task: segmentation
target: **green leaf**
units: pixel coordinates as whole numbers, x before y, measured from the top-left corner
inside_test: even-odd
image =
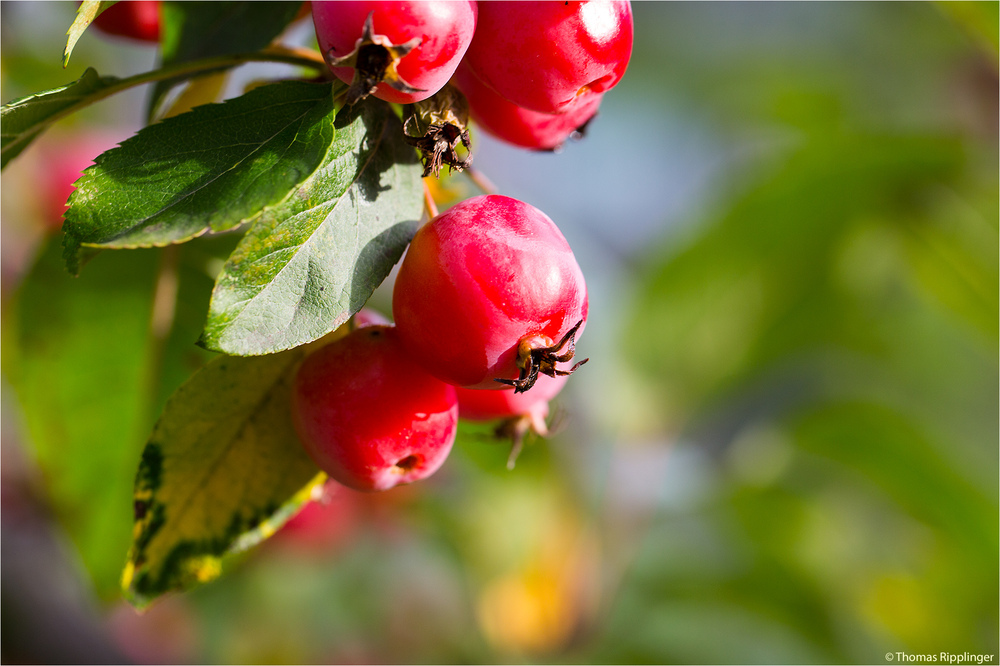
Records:
[[[186,2],[164,1],[162,5],[162,65],[198,60],[209,57],[254,51],[264,48],[279,35],[298,12],[301,3],[284,1]],[[149,104],[149,115],[151,118],[166,93],[184,79],[174,78],[158,82],[152,92]]]
[[[10,311],[17,320],[5,322],[5,372],[17,392],[27,431],[25,440],[45,477],[50,502],[93,577],[99,594],[109,595],[116,590],[122,549],[129,539],[128,503],[130,470],[134,469],[148,425],[145,400],[152,372],[147,355],[155,280],[158,264],[153,252],[116,253],[89,272],[85,279],[75,280],[62,269],[57,243],[53,243],[26,278]]]
[[[940,1],[935,3],[937,7],[964,28],[979,44],[989,56],[995,67],[1000,53],[1000,7],[1000,3],[995,2],[971,1],[954,1],[948,2]]]
[[[261,87],[226,103],[207,105],[148,127],[116,148],[101,155],[78,181],[65,218],[67,266],[76,271],[80,247],[127,248],[157,246],[186,241],[208,231],[224,231],[258,215],[264,207],[278,203],[320,165],[333,138],[333,101],[331,85],[287,82]]]
[[[100,0],[83,0],[78,9],[76,18],[67,33],[68,37],[67,43],[63,55],[63,67],[68,66],[71,54],[77,42],[87,28],[99,14],[112,5],[116,4],[117,0],[108,1]]]
[[[914,194],[956,182],[964,158],[961,144],[949,136],[845,134],[819,138],[805,143],[754,187],[733,201],[727,212],[687,247],[672,246],[643,290],[627,340],[629,350],[643,374],[660,384],[675,413],[668,418],[686,418],[758,373],[787,354],[823,349],[832,344],[867,354],[879,354],[887,343],[883,329],[869,325],[870,309],[886,314],[890,304],[900,304],[899,295],[888,287],[900,272],[891,240],[915,227],[912,218],[927,214]],[[877,232],[855,249],[852,237],[870,225]]]
[[[272,353],[315,340],[339,326],[360,309],[398,261],[416,228],[422,208],[421,169],[414,151],[403,142],[401,128],[389,106],[374,100],[337,118],[337,135],[321,168],[280,205],[266,211],[237,247],[217,281],[202,342],[206,347],[234,355],[254,355]]]
[[[839,462],[848,473],[867,478],[899,503],[906,512],[939,529],[949,531],[952,540],[972,557],[995,564],[998,546],[996,525],[999,517],[995,500],[970,484],[968,477],[958,471],[950,458],[952,450],[939,448],[910,420],[893,410],[872,404],[831,402],[797,417],[793,425],[796,441],[803,449]]]
[[[116,77],[102,77],[92,68],[88,68],[78,80],[64,86],[17,99],[3,106],[0,116],[2,127],[0,131],[0,168],[5,167],[9,160],[17,156],[43,131],[51,124],[69,113],[90,103],[95,98],[104,97],[100,93],[118,81]]]
[[[185,589],[196,583],[206,582],[221,573],[222,557],[266,538],[306,500],[313,485],[323,478],[298,442],[291,421],[289,402],[293,371],[305,350],[295,350],[282,354],[256,358],[219,357],[207,365],[172,396],[144,451],[135,483],[134,506],[136,519],[133,543],[123,577],[123,587],[131,602],[141,607],[167,591]]]
[[[132,517],[129,509],[134,471],[139,461],[142,447],[166,398],[212,355],[194,344],[202,325],[214,276],[209,270],[231,251],[236,238],[217,238],[162,250],[108,252],[86,275],[74,279],[63,269],[58,242],[50,243],[4,310],[3,371],[16,393],[26,428],[23,439],[46,479],[47,500],[78,551],[99,595],[108,598],[119,595],[122,557],[131,540]]]

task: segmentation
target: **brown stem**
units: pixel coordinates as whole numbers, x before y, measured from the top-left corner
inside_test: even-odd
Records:
[[[491,195],[498,193],[498,189],[492,181],[476,168],[472,167],[466,167],[465,172],[475,185],[485,194]]]
[[[432,219],[438,216],[439,212],[436,204],[430,191],[428,184],[424,181],[424,208],[428,215],[428,219]]]

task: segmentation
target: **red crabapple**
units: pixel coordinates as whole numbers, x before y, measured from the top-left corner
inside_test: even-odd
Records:
[[[502,97],[481,82],[466,66],[461,65],[452,81],[467,98],[472,118],[482,128],[490,134],[506,142],[520,147],[537,150],[555,150],[561,147],[568,138],[581,135],[583,129],[596,115],[604,93],[588,92],[577,97],[568,105],[564,113],[556,114],[541,113],[520,107]]]
[[[402,262],[393,292],[393,313],[400,339],[418,363],[441,379],[457,386],[499,389],[501,383],[514,386],[519,392],[529,390],[539,374],[559,375],[573,371],[556,368],[556,364],[572,359],[576,337],[582,332],[589,308],[583,275],[566,240],[551,219],[535,207],[504,195],[485,195],[467,199],[438,216],[418,230]]]
[[[480,3],[478,28],[464,60],[479,79],[503,97],[521,107],[544,113],[564,113],[575,98],[588,92],[605,92],[616,85],[626,71],[632,48],[633,28],[630,2],[615,0],[594,0],[582,2],[536,2],[494,1]]]
[[[544,420],[549,414],[549,403],[562,389],[568,379],[566,375],[552,377],[543,375],[539,377],[533,390],[519,393],[510,388],[499,390],[488,390],[457,388],[460,418],[473,421],[488,421],[513,417],[529,416],[544,431]]]
[[[339,483],[358,490],[383,490],[430,476],[443,464],[455,440],[458,407],[454,388],[432,377],[413,361],[401,345],[395,328],[385,326],[366,326],[357,329],[306,357],[296,375],[292,396],[292,415],[295,428],[307,452],[322,470]]]
[[[549,401],[560,392],[568,379],[565,375],[552,377],[544,375],[538,377],[533,390],[525,392],[516,392],[513,388],[498,391],[458,388],[459,418],[472,421],[501,421],[495,431],[497,437],[512,440],[512,447],[507,465],[511,470],[523,445],[524,438],[529,431],[544,437],[550,434],[545,420],[549,414]]]
[[[361,521],[361,494],[348,490],[334,481],[328,480],[322,487],[315,489],[313,495],[292,518],[287,521],[276,535],[275,543],[284,543],[306,550],[327,554],[345,542]]]
[[[318,43],[335,75],[351,85],[347,102],[352,105],[369,94],[392,103],[411,103],[431,97],[448,82],[471,43],[477,20],[477,3],[471,0],[455,0],[393,1],[389,0],[317,1],[311,3]]]
[[[109,7],[93,20],[93,25],[104,33],[150,42],[159,42],[160,36],[160,2],[156,0],[124,0]]]

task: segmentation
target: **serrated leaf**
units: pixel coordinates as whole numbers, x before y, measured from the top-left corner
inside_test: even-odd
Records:
[[[400,124],[388,105],[372,100],[338,116],[337,135],[321,168],[280,205],[268,210],[247,233],[218,277],[202,342],[208,348],[235,355],[256,355],[276,352],[315,340],[342,324],[361,307],[399,259],[413,235],[422,210],[421,169],[413,150],[403,142]]]
[[[301,6],[298,2],[276,1],[184,2],[164,1],[162,5],[162,66],[210,57],[254,51],[265,47],[278,36],[293,19]],[[184,79],[174,78],[156,83],[150,98],[148,114],[151,118],[166,93]]]
[[[123,588],[131,602],[141,607],[163,593],[208,581],[221,573],[222,557],[267,536],[307,498],[309,489],[323,478],[296,439],[288,406],[293,371],[304,350],[295,350],[281,354],[255,358],[220,357],[209,363],[171,397],[143,453],[135,485],[135,522],[133,543],[123,577]]]
[[[204,267],[231,251],[236,239],[220,238],[165,250],[110,252],[84,276],[73,279],[63,268],[58,243],[51,242],[19,287],[4,312],[3,369],[16,394],[25,427],[21,440],[44,475],[48,504],[74,544],[98,594],[106,599],[119,596],[122,555],[130,544],[132,520],[129,504],[133,489],[133,475],[148,434],[166,398],[211,355],[194,344],[203,323],[212,281]]]
[[[311,175],[321,163],[333,138],[333,101],[331,85],[288,81],[256,89],[228,102],[203,106],[145,128],[120,146],[101,155],[78,181],[66,215],[66,259],[71,271],[76,271],[79,247],[126,248],[157,246],[186,241],[205,232],[227,230],[259,214],[264,207],[275,204]]]
[[[117,2],[117,0],[106,1],[102,0],[83,0],[79,7],[74,21],[67,32],[68,39],[63,56],[63,67],[67,67],[72,52],[77,42],[87,28],[99,14]]]
[[[87,68],[80,79],[64,86],[20,98],[4,105],[0,113],[0,168],[5,167],[8,162],[19,154],[43,131],[51,124],[74,110],[88,105],[93,97],[100,97],[102,91],[119,80],[114,77],[102,77],[92,68]]]

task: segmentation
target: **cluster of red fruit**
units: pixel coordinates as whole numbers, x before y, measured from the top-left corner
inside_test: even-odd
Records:
[[[354,331],[307,356],[296,373],[292,401],[293,423],[308,453],[332,479],[359,490],[382,490],[429,476],[441,466],[454,443],[459,416],[474,420],[502,419],[516,443],[528,428],[544,434],[548,404],[578,365],[557,367],[570,361],[587,318],[588,302],[584,278],[565,239],[552,220],[533,206],[502,195],[471,197],[434,218],[417,232],[400,267],[393,294],[394,325],[365,316],[356,317]],[[432,97],[451,81],[466,96],[473,119],[493,135],[519,146],[535,149],[555,149],[593,117],[603,96],[624,75],[632,49],[632,19],[629,1],[478,2],[470,0],[311,2],[318,42],[334,74],[350,85],[346,100],[351,105],[369,95],[397,104],[413,104]]]
[[[596,114],[604,93],[616,85],[626,71],[632,48],[633,28],[630,4],[627,0],[593,0],[588,2],[538,1],[533,2],[456,0],[316,1],[310,3],[318,41],[335,74],[353,87],[351,102],[369,94],[390,102],[404,104],[428,99],[450,81],[465,94],[473,119],[487,132],[512,144],[530,149],[553,150],[578,133]],[[95,19],[95,26],[107,33],[155,42],[160,38],[159,1],[118,2]]]
[[[312,2],[312,11],[318,41],[335,74],[354,88],[356,97],[370,94],[393,103],[413,103],[429,98],[450,81],[466,96],[473,119],[488,132],[505,141],[525,148],[552,150],[592,120],[605,92],[615,86],[626,71],[632,48],[632,17],[629,1],[599,0],[588,2],[539,1],[531,2],[427,0],[418,2],[387,1]]]
[[[511,429],[534,427],[543,432],[548,403],[574,368],[557,368],[573,358],[575,339],[583,330],[589,305],[583,275],[564,237],[550,218],[534,207],[506,196],[490,195],[467,199],[427,223],[415,236],[400,267],[393,293],[394,327],[365,318],[354,331],[308,356],[297,371],[291,408],[296,429],[308,453],[324,471],[340,483],[360,490],[381,490],[426,477],[441,467],[455,440],[458,417],[479,420],[506,419]]]
[[[400,267],[393,294],[394,325],[365,325],[306,358],[298,372],[293,393],[293,422],[309,454],[333,479],[356,489],[381,490],[426,477],[441,467],[454,442],[458,417],[479,420],[504,418],[516,442],[528,427],[544,433],[548,404],[574,369],[556,367],[573,359],[575,340],[585,326],[588,304],[584,278],[563,235],[543,212],[515,199],[493,195],[470,198],[435,218],[417,232]],[[602,97],[624,74],[632,48],[632,20],[629,2],[490,2],[425,0],[421,2],[312,2],[312,11],[318,42],[334,74],[350,85],[346,101],[350,104],[371,95],[393,103],[412,104],[430,98],[451,81],[466,95],[473,119],[497,137],[527,148],[553,149],[594,116]]]

